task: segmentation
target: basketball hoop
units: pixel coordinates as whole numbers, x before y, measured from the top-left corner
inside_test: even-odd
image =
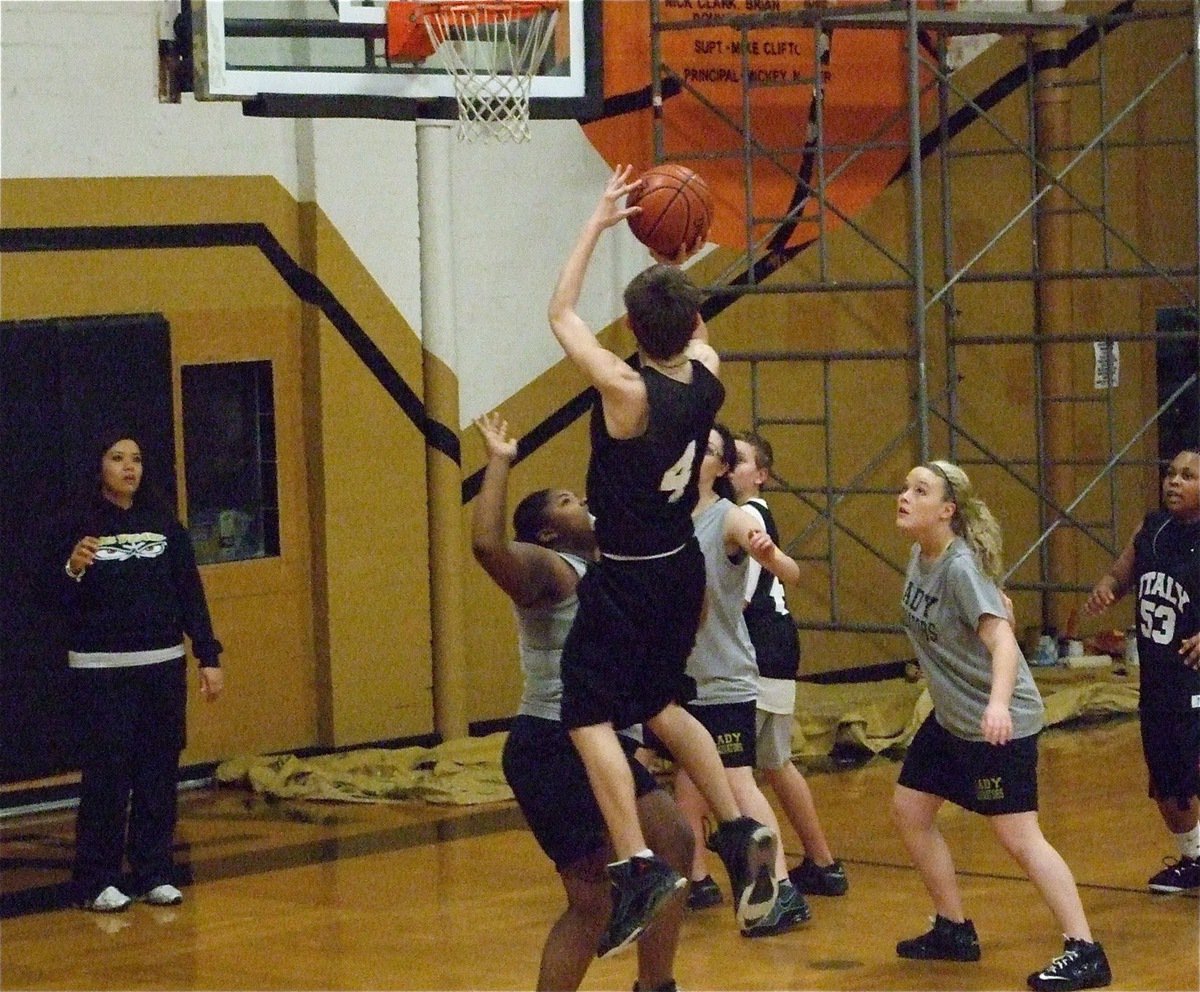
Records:
[[[521,142],[529,140],[530,86],[553,37],[560,4],[555,0],[480,0],[476,2],[434,0],[418,4],[417,17],[423,22],[429,38],[454,82],[459,117],[457,132],[459,140],[472,141],[476,139]]]

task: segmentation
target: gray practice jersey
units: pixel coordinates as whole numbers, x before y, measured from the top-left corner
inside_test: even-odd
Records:
[[[513,607],[517,618],[521,665],[523,676],[523,690],[518,712],[524,715],[560,722],[562,693],[561,662],[562,647],[578,610],[578,597],[575,593],[550,607]],[[589,563],[576,555],[559,551],[559,555],[582,577]],[[642,724],[637,724],[619,731],[620,735],[641,743],[643,739]]]
[[[983,741],[980,723],[988,702],[992,680],[991,655],[976,632],[982,615],[1007,616],[1001,592],[994,582],[984,574],[967,542],[956,537],[945,552],[933,563],[922,562],[918,544],[913,547],[907,571],[902,602],[905,626],[926,679],[938,722],[950,733],[967,740]],[[1044,705],[1024,658],[1021,654],[1010,706],[1014,739],[1030,736],[1042,729]]]
[[[553,606],[532,608],[515,607],[518,624],[520,660],[525,682],[518,713],[560,722],[562,691],[561,666],[562,647],[577,612],[578,598],[573,594]],[[568,553],[558,552],[582,577],[588,564],[584,559]]]
[[[694,519],[695,532],[705,560],[707,591],[706,614],[698,632],[695,646],[688,660],[687,674],[697,682],[696,704],[736,703],[756,700],[758,691],[755,655],[743,614],[746,573],[749,557],[739,549],[736,559],[732,561],[725,550],[724,531],[726,515],[736,507],[728,499],[719,499]]]

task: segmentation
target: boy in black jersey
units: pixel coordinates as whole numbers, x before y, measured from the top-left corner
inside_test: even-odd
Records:
[[[694,536],[691,514],[697,499],[697,475],[709,432],[725,393],[716,375],[720,365],[699,313],[700,293],[677,267],[656,264],[633,279],[624,292],[628,321],[639,344],[637,364],[628,363],[601,346],[576,310],[584,275],[601,233],[638,211],[619,203],[636,186],[629,167],[617,167],[569,255],[552,295],[548,315],[554,336],[599,392],[592,412],[587,494],[601,556],[579,583],[579,612],[562,651],[563,721],[581,755],[618,858],[608,869],[613,883],[613,910],[597,952],[602,958],[632,943],[685,880],[647,848],[637,817],[632,776],[614,731],[640,721],[648,725],[692,778],[721,823],[708,843],[722,858],[730,874],[738,923],[744,929],[771,911],[777,892],[772,869],[777,841],[773,833],[755,821],[741,817],[710,734],[681,706],[695,692],[684,672],[704,608],[704,559]]]
[[[1156,801],[1161,817],[1174,837],[1180,856],[1148,880],[1151,891],[1169,893],[1200,890],[1200,628],[1200,450],[1181,451],[1170,463],[1162,483],[1163,510],[1151,512],[1108,572],[1095,585],[1084,607],[1090,615],[1103,611],[1130,590],[1137,595],[1135,620],[1141,678],[1139,705],[1144,756],[1149,770],[1150,797]]]
[[[759,670],[756,765],[770,784],[804,847],[804,859],[788,873],[799,893],[838,896],[848,892],[848,879],[843,864],[832,856],[807,780],[792,761],[792,729],[796,699],[796,680],[799,674],[800,651],[797,627],[787,607],[781,580],[752,560],[748,566],[744,616]],[[779,534],[773,515],[761,493],[773,463],[773,448],[766,439],[749,431],[736,435],[737,464],[729,476],[738,505],[755,517],[774,542],[779,545]]]

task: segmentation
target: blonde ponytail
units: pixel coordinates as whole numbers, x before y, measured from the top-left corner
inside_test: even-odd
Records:
[[[949,461],[937,460],[929,463],[927,467],[944,482],[946,500],[956,503],[956,511],[951,523],[952,530],[966,541],[974,553],[981,568],[988,577],[999,584],[1003,573],[1003,546],[1000,526],[984,501],[974,494],[970,479],[962,469]]]

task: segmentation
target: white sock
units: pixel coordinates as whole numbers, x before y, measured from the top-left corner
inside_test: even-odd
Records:
[[[1175,833],[1173,836],[1182,857],[1195,859],[1200,857],[1200,823],[1189,831],[1184,833]]]
[[[645,848],[640,851],[634,853],[631,857],[647,858],[654,857],[653,852],[650,848]]]

